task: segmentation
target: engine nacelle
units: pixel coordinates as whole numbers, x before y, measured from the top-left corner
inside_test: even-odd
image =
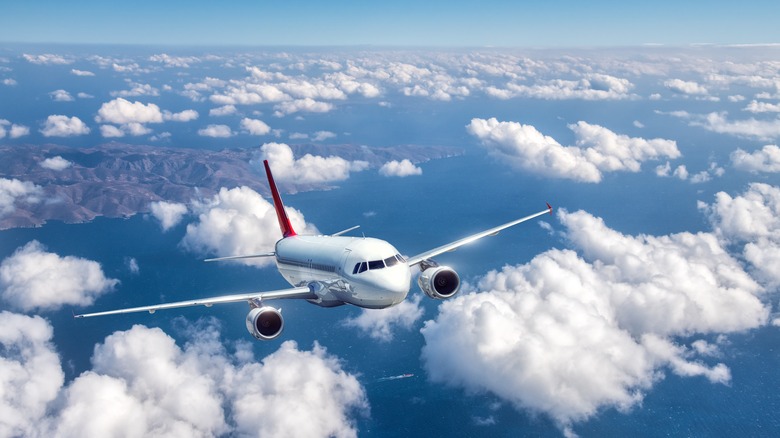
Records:
[[[251,309],[246,318],[246,326],[249,333],[259,340],[270,340],[278,337],[281,333],[284,325],[282,316],[280,311],[275,308],[268,306],[256,308]]]
[[[459,291],[461,284],[459,276],[456,271],[449,267],[445,266],[433,266],[426,269],[422,272],[418,279],[418,284],[422,290],[428,297],[436,299],[446,299],[451,297]]]

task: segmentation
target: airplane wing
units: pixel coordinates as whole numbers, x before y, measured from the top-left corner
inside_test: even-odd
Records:
[[[238,302],[256,299],[263,300],[292,298],[303,299],[313,299],[318,297],[307,287],[297,287],[293,288],[272,291],[260,292],[255,292],[222,296],[169,303],[165,303],[156,305],[130,308],[83,314],[74,315],[75,318],[79,318],[146,311],[153,313],[158,310],[203,305],[209,307],[215,304]]]
[[[410,267],[418,264],[425,260],[455,249],[484,237],[497,234],[500,231],[542,215],[548,213],[552,214],[552,207],[547,203],[547,209],[531,215],[512,221],[467,237],[408,258],[407,262]]]

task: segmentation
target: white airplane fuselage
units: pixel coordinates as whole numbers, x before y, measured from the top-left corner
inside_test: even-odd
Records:
[[[405,299],[411,288],[411,268],[392,245],[385,241],[373,238],[338,236],[306,236],[296,235],[281,239],[276,243],[275,256],[277,267],[282,276],[294,287],[309,285],[318,298],[308,300],[320,306],[327,307],[349,304],[365,308],[379,309],[396,305]]]

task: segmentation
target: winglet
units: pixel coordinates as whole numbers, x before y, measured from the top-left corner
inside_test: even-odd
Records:
[[[546,203],[547,206],[550,214],[552,215],[553,211],[553,207],[548,203]]]
[[[297,235],[293,228],[285,210],[282,200],[272,175],[268,160],[264,160],[264,165],[272,194],[273,202],[283,237],[289,237]]]

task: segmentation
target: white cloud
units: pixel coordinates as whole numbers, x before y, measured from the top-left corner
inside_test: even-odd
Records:
[[[189,211],[185,204],[162,201],[150,203],[150,212],[160,223],[163,231],[166,231],[180,223],[184,216]]]
[[[717,113],[712,113],[698,117],[689,122],[693,126],[700,126],[712,132],[720,133],[743,137],[755,138],[761,140],[771,140],[780,137],[780,118],[765,120],[758,120],[754,118],[739,120],[728,120],[726,112]]]
[[[226,125],[218,124],[210,124],[205,128],[198,130],[198,135],[207,137],[218,138],[225,138],[232,137],[233,133],[230,127]]]
[[[4,138],[7,134],[10,138],[15,139],[29,134],[29,128],[26,126],[14,124],[4,119],[0,119],[0,139]],[[6,128],[10,125],[10,129]]]
[[[65,102],[73,101],[74,99],[70,94],[68,91],[61,89],[54,91],[50,93],[49,94],[54,101]]]
[[[602,180],[602,172],[623,171],[639,172],[642,161],[664,157],[676,158],[681,155],[673,140],[633,138],[615,133],[606,128],[581,121],[568,126],[576,136],[576,146],[562,146],[554,139],[539,132],[535,127],[514,122],[500,122],[494,118],[487,120],[474,118],[467,127],[468,132],[478,138],[491,154],[504,160],[516,167],[552,177],[573,179],[578,181],[596,183]]]
[[[159,107],[155,103],[145,104],[138,101],[132,103],[123,98],[118,98],[102,104],[95,119],[96,122],[101,123],[125,124],[134,123],[161,123],[163,120],[163,115]]]
[[[39,203],[43,194],[42,187],[27,181],[21,181],[17,179],[12,179],[0,178],[0,218],[15,211],[15,205],[17,202],[32,203]]]
[[[280,117],[298,112],[304,112],[323,113],[331,111],[334,107],[332,103],[317,101],[307,97],[308,98],[282,102],[274,106],[275,111],[274,115]]]
[[[347,319],[343,321],[344,326],[358,328],[372,338],[384,342],[390,342],[393,338],[393,329],[395,325],[407,330],[411,329],[418,320],[422,317],[424,310],[420,305],[422,295],[417,294],[392,307],[384,309],[362,309],[360,313],[357,317]]]
[[[189,109],[191,110],[186,110],[176,113],[172,113],[168,111],[163,111],[163,119],[178,122],[187,122],[198,119],[199,115],[197,111]]]
[[[266,123],[261,120],[246,118],[241,119],[241,128],[246,131],[251,135],[259,136],[268,134],[272,130]]]
[[[12,78],[7,78],[2,80],[3,85],[10,86],[14,86],[18,84],[16,80]]]
[[[106,138],[114,138],[123,137],[125,134],[123,130],[113,125],[101,125],[100,127],[101,135]]]
[[[109,94],[113,97],[134,97],[147,95],[150,96],[159,96],[159,90],[156,88],[148,84],[143,84],[130,82],[129,84],[131,87],[129,90],[113,91]]]
[[[708,95],[708,90],[704,87],[697,83],[692,81],[685,81],[678,79],[664,81],[664,86],[674,92],[679,94],[694,95]]]
[[[231,115],[236,113],[238,111],[234,105],[224,105],[220,107],[209,109],[209,116],[216,117]]]
[[[757,150],[752,153],[749,153],[741,149],[738,149],[732,153],[730,157],[733,165],[737,169],[754,173],[761,172],[776,173],[780,172],[780,148],[776,145],[765,145],[761,150]]]
[[[94,98],[94,96],[87,93],[82,92],[78,92],[80,93],[77,93],[77,97],[81,99],[90,99]]]
[[[57,171],[61,171],[71,167],[73,163],[65,159],[60,156],[56,156],[45,159],[39,163],[40,166],[46,169]]]
[[[0,389],[0,433],[4,436],[235,436],[274,436],[349,437],[357,435],[354,417],[368,413],[368,403],[364,389],[355,377],[342,369],[341,362],[316,343],[310,351],[299,350],[294,342],[284,342],[278,350],[259,361],[254,358],[249,344],[237,343],[235,353],[228,353],[214,320],[193,324],[185,323],[183,329],[189,341],[181,348],[163,330],[137,325],[126,331],[115,332],[93,348],[92,367],[65,386],[61,363],[51,343],[52,328],[44,319],[1,312],[0,317]],[[104,410],[107,400],[113,409]]]
[[[780,104],[774,104],[763,102],[757,102],[755,99],[748,104],[744,110],[753,113],[778,112],[780,112]]]
[[[766,184],[752,183],[744,194],[734,197],[724,192],[717,193],[713,205],[701,203],[700,208],[707,213],[717,235],[727,243],[743,246],[742,255],[745,260],[752,265],[757,278],[770,288],[778,288],[780,284],[780,272],[777,268],[780,264],[780,188]]]
[[[54,54],[45,54],[37,55],[23,54],[22,57],[29,62],[34,64],[41,65],[60,65],[71,64],[73,61],[66,58],[62,56]]]
[[[191,64],[200,62],[199,58],[195,57],[173,56],[164,53],[160,54],[152,55],[149,59],[150,61],[163,63],[167,67],[171,67],[188,68]]]
[[[198,215],[198,221],[187,225],[186,234],[182,242],[183,246],[191,251],[221,256],[247,255],[273,252],[275,243],[282,237],[273,205],[247,186],[230,189],[223,188],[212,199],[192,206],[193,211]],[[306,223],[303,214],[292,208],[286,209],[294,229],[301,234],[316,234],[316,227]],[[265,266],[273,263],[273,259],[263,258],[257,258],[240,261],[248,265]],[[273,173],[276,177],[276,166]]]
[[[490,272],[479,281],[476,292],[443,302],[435,320],[427,321],[422,331],[426,342],[421,357],[431,380],[477,392],[488,391],[522,409],[547,414],[568,431],[573,422],[584,420],[609,407],[624,411],[639,404],[666,367],[679,376],[702,375],[714,383],[728,383],[731,375],[725,364],[705,365],[693,349],[674,344],[673,337],[740,331],[767,323],[769,311],[756,296],[762,290],[742,269],[739,263],[728,255],[712,233],[682,233],[666,236],[628,236],[606,227],[602,220],[584,212],[560,212],[558,217],[566,228],[565,237],[583,256],[571,250],[548,250],[527,264]]]
[[[334,133],[329,131],[316,131],[312,137],[312,140],[320,142],[323,141],[337,137],[338,136]]]
[[[379,170],[380,175],[388,177],[393,176],[402,177],[418,175],[422,175],[422,169],[416,166],[408,159],[403,159],[402,161],[392,160],[394,161],[387,162],[382,165]]]
[[[351,173],[364,170],[368,167],[368,163],[361,161],[349,161],[336,156],[324,157],[307,154],[296,160],[289,145],[281,143],[267,143],[261,146],[261,155],[263,159],[269,159],[276,180],[298,184],[321,183],[346,180]]]
[[[528,85],[511,82],[507,83],[505,88],[499,88],[491,86],[485,88],[485,92],[490,96],[501,99],[507,99],[517,97],[526,97],[550,100],[565,100],[572,99],[595,100],[612,100],[629,99],[634,97],[629,93],[633,85],[627,79],[601,74],[591,74],[579,80],[567,80],[557,79]]]
[[[86,77],[91,76],[95,76],[94,72],[88,71],[75,69],[71,69],[71,74],[78,76]]]
[[[44,123],[42,129],[39,131],[46,137],[67,137],[72,136],[85,135],[90,132],[90,128],[82,121],[77,117],[68,117],[64,115],[50,115]]]
[[[15,436],[36,436],[49,403],[56,398],[64,382],[64,375],[59,358],[51,342],[53,332],[49,323],[39,316],[28,316],[2,311],[0,315],[0,436],[8,437]]]
[[[54,253],[46,252],[45,247],[37,241],[32,241],[17,250],[0,264],[0,288],[3,300],[15,307],[27,311],[38,309],[50,310],[57,309],[64,305],[73,305],[84,306],[92,304],[97,297],[111,291],[117,284],[118,280],[106,278],[97,262],[71,256],[61,257]]]

